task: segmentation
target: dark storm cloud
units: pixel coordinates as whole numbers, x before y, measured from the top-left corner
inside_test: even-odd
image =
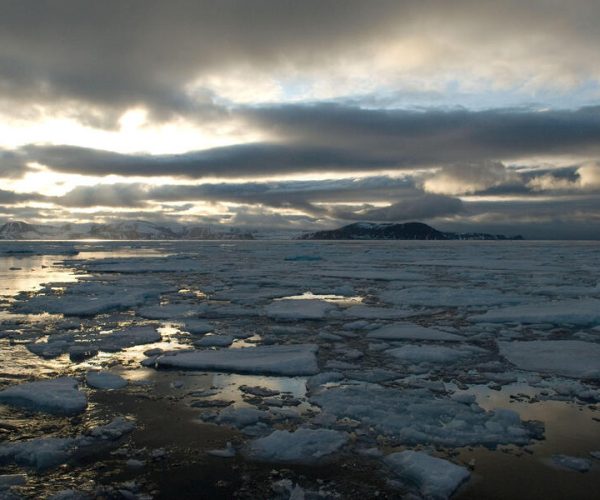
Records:
[[[356,211],[332,210],[331,215],[340,219],[347,220],[356,220],[383,221],[387,222],[394,221],[425,220],[443,216],[454,215],[460,213],[463,209],[463,204],[460,199],[450,197],[446,196],[422,193],[422,194],[398,201],[388,206],[360,210]]]
[[[92,207],[96,206],[113,207],[139,207],[146,204],[145,195],[146,191],[142,186],[125,184],[110,184],[106,185],[84,186],[76,187],[64,196],[48,198],[58,205],[66,207]]]
[[[286,105],[245,111],[253,123],[291,142],[329,145],[335,147],[369,151],[375,154],[383,152],[393,157],[398,166],[455,163],[461,161],[473,162],[494,159],[515,158],[523,155],[600,154],[600,107],[589,107],[573,110],[538,111],[523,109],[501,109],[480,111],[431,109],[424,111],[394,110],[372,110],[325,103],[312,105]]]
[[[353,171],[385,168],[394,164],[394,160],[382,154],[361,154],[354,151],[330,148],[321,146],[263,143],[255,143],[222,147],[174,155],[131,155],[71,146],[29,146],[23,150],[28,160],[41,163],[56,171],[94,175],[103,175],[116,174],[126,176],[180,176],[193,178],[214,177],[234,177],[259,176],[300,172],[341,171]]]
[[[101,126],[109,126],[123,109],[139,104],[149,107],[158,120],[177,114],[197,115],[205,119],[223,112],[216,104],[209,88],[191,94],[187,86],[199,77],[218,74],[231,69],[250,68],[260,73],[286,68],[296,71],[318,68],[325,69],[338,61],[354,61],[396,41],[418,37],[452,42],[453,51],[445,50],[443,42],[429,63],[432,68],[449,60],[460,60],[477,49],[492,51],[508,43],[522,62],[578,73],[598,69],[594,50],[600,43],[595,20],[600,17],[600,5],[595,0],[580,0],[568,4],[553,1],[523,2],[515,0],[500,2],[423,0],[366,2],[362,0],[237,0],[206,1],[114,0],[42,0],[38,1],[4,0],[0,8],[0,97],[29,113],[35,104],[72,104],[73,112]],[[561,40],[560,50],[548,51],[546,41]],[[544,65],[540,58],[548,58],[553,63]]]
[[[337,105],[322,104],[310,106],[285,106],[245,111],[246,119],[279,136],[279,142],[242,144],[172,155],[130,155],[71,146],[28,146],[18,152],[25,161],[39,162],[56,171],[94,175],[155,176],[170,175],[194,178],[213,177],[246,177],[330,171],[345,172],[442,166],[460,163],[473,164],[540,155],[575,155],[592,157],[600,155],[600,107],[590,107],[572,111],[491,110],[478,112],[462,110],[445,111],[433,110],[418,112],[399,110],[368,110]]]
[[[321,50],[341,51],[350,38],[368,41],[377,35],[374,25],[383,30],[393,24],[388,15],[399,8],[388,0],[372,7],[361,2],[321,1],[317,2],[275,1],[135,1],[108,0],[101,2],[73,0],[46,0],[37,2],[7,1],[2,3],[0,21],[0,93],[25,103],[48,102],[57,99],[81,101],[104,108],[109,112],[138,104],[147,105],[158,115],[201,113],[206,119],[206,111],[216,111],[210,93],[189,95],[184,87],[197,76],[241,64],[265,68],[273,67],[285,59],[309,63],[313,59],[330,57]]]
[[[15,204],[33,201],[43,201],[45,197],[34,193],[27,193],[23,194],[5,190],[0,189],[0,203],[5,204]]]
[[[298,181],[269,183],[209,184],[195,186],[170,185],[157,187],[135,184],[124,184],[78,187],[61,197],[49,198],[59,207],[92,207],[96,206],[129,208],[148,206],[148,202],[160,203],[192,201],[213,203],[218,202],[241,204],[253,212],[264,214],[264,208],[275,209],[292,209],[313,217],[343,220],[358,220],[365,219],[385,221],[396,220],[424,219],[459,213],[462,209],[461,200],[451,197],[426,193],[416,187],[411,179],[394,179],[387,177],[374,177],[363,179],[348,179],[325,181]],[[375,201],[388,202],[387,206],[375,207],[370,203]],[[189,206],[170,207],[177,211],[188,210]],[[162,209],[170,209],[167,204]],[[237,220],[241,217],[237,210]],[[274,215],[269,211],[269,219]]]
[[[10,178],[19,177],[25,172],[24,158],[17,152],[0,149],[0,179],[5,178]]]
[[[307,181],[228,183],[195,185],[172,185],[152,186],[141,184],[113,184],[77,187],[62,196],[45,198],[57,205],[68,207],[110,206],[131,208],[145,205],[150,201],[158,203],[184,202],[188,201],[213,203],[220,202],[250,205],[262,205],[274,208],[292,208],[312,213],[323,213],[324,209],[317,207],[314,203],[333,203],[337,202],[356,203],[393,200],[403,196],[414,196],[422,193],[410,178],[398,179],[382,176],[360,179],[348,179],[313,181]]]

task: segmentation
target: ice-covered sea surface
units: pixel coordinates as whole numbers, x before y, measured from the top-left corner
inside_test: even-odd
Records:
[[[511,242],[381,242],[226,242],[0,242],[0,498],[422,498],[597,498],[600,482],[600,249],[599,243]]]

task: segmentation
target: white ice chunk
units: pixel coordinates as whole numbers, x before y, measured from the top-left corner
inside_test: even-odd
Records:
[[[405,305],[430,306],[461,307],[478,305],[482,306],[487,305],[496,305],[516,303],[522,302],[523,298],[518,296],[505,294],[497,290],[482,288],[465,288],[443,287],[435,286],[437,287],[412,287],[400,289],[393,289],[382,292],[380,295],[381,300],[392,304]]]
[[[238,408],[229,407],[220,412],[216,420],[217,422],[233,426],[239,428],[258,423],[261,420],[268,420],[269,416],[269,413],[255,408],[246,407]]]
[[[162,337],[155,327],[147,326],[132,327],[110,333],[102,336],[98,344],[98,348],[103,351],[110,352],[116,352],[133,346],[140,345],[149,344],[161,341]]]
[[[232,446],[231,442],[227,442],[225,449],[212,449],[207,452],[209,455],[222,458],[231,458],[235,457],[236,453],[236,449]]]
[[[148,300],[158,298],[161,288],[149,282],[146,287],[135,286],[131,287],[114,284],[107,284],[87,282],[70,285],[64,294],[56,295],[50,294],[38,295],[17,304],[15,308],[18,312],[31,313],[47,312],[54,314],[63,314],[67,316],[91,316],[112,311],[127,309],[144,304]]]
[[[214,326],[206,320],[194,319],[190,319],[185,321],[184,328],[187,331],[192,334],[204,334],[210,332],[214,330]]]
[[[423,327],[419,325],[408,323],[397,323],[388,325],[372,331],[367,334],[367,338],[373,338],[385,340],[428,340],[451,341],[461,341],[465,339],[458,335],[442,331],[432,328]]]
[[[348,440],[348,436],[344,433],[327,429],[310,429],[302,428],[292,432],[281,430],[277,430],[265,437],[254,440],[248,447],[248,456],[253,459],[261,461],[274,462],[312,464],[321,462],[341,448]]]
[[[374,384],[363,383],[324,389],[316,395],[311,396],[310,401],[322,408],[323,412],[341,419],[346,417],[360,422],[366,428],[373,428],[395,442],[405,444],[438,444],[446,446],[462,446],[478,444],[487,445],[495,445],[505,443],[525,444],[529,441],[530,433],[523,425],[517,413],[511,410],[501,409],[494,411],[486,411],[475,404],[466,405],[448,398],[436,396],[433,392],[425,389],[403,389],[387,388]]]
[[[322,372],[307,379],[306,386],[308,390],[313,390],[324,384],[338,381],[343,380],[344,376],[338,372]]]
[[[362,304],[346,308],[343,312],[343,316],[350,318],[373,319],[388,319],[392,320],[397,319],[401,319],[415,315],[416,313],[412,311],[393,308],[375,307]]]
[[[317,299],[285,299],[274,301],[265,308],[266,315],[271,318],[279,320],[301,320],[322,319],[330,312],[335,309],[335,306],[329,302]]]
[[[227,347],[232,344],[234,340],[233,336],[229,335],[208,335],[194,342],[194,345],[201,347]]]
[[[12,463],[33,468],[37,470],[44,470],[66,462],[74,457],[93,454],[102,449],[106,445],[117,440],[134,429],[135,425],[131,422],[121,417],[117,417],[109,424],[91,429],[87,434],[65,438],[41,438],[4,444],[0,446],[0,464],[8,464]]]
[[[584,299],[547,302],[536,304],[526,304],[491,310],[483,314],[472,316],[468,319],[475,322],[498,323],[514,322],[519,323],[548,323],[559,324],[588,325],[600,322],[600,300],[588,298]]]
[[[565,455],[557,454],[559,455],[553,455],[552,460],[558,466],[573,470],[580,472],[587,472],[591,468],[592,464],[590,460],[582,458]]]
[[[124,387],[127,385],[127,381],[119,375],[108,372],[97,372],[89,371],[86,375],[86,381],[88,385],[93,388],[100,389],[119,389]]]
[[[83,412],[87,406],[87,400],[86,395],[78,390],[78,383],[76,379],[69,377],[63,377],[54,379],[20,384],[8,387],[0,392],[0,403],[6,404],[36,411],[60,415],[71,415]]]
[[[567,340],[541,341],[528,341],[498,342],[500,354],[522,370],[553,373],[570,377],[600,379],[600,344],[573,340]]]
[[[41,357],[48,358],[54,358],[59,356],[67,352],[70,346],[70,342],[66,340],[61,339],[59,340],[50,340],[47,342],[40,342],[27,344],[27,349],[31,352]]]
[[[469,479],[470,474],[467,468],[452,463],[446,460],[431,456],[424,452],[408,450],[388,455],[385,459],[385,463],[402,479],[415,486],[423,497],[429,499],[445,499],[450,497],[462,483]]]
[[[275,345],[254,347],[238,349],[228,349],[189,351],[159,356],[156,360],[155,364],[157,368],[169,368],[246,373],[295,376],[312,375],[319,373],[316,356],[318,348],[315,344],[298,344],[296,345]]]
[[[471,357],[475,355],[485,354],[487,351],[483,349],[471,346],[454,347],[450,347],[435,345],[407,345],[387,350],[384,352],[403,362],[412,363],[454,363]]]
[[[137,314],[143,318],[152,319],[171,319],[193,317],[205,312],[207,308],[207,304],[203,304],[195,305],[187,303],[175,303],[173,304],[159,305],[142,307],[138,309]]]

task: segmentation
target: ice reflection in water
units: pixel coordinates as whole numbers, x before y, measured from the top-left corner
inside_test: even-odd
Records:
[[[217,398],[222,399],[231,400],[240,403],[243,401],[239,387],[244,385],[249,386],[257,386],[281,392],[289,393],[297,398],[301,398],[305,396],[306,390],[305,386],[306,382],[306,377],[273,377],[246,375],[226,373],[217,373],[212,375],[213,384],[219,391]]]
[[[59,256],[38,255],[34,256],[5,256],[0,255],[0,296],[7,297],[12,297],[21,292],[31,292],[41,289],[43,284],[48,283],[72,283],[77,282],[80,277],[76,275],[73,269],[56,266],[56,263],[64,259]]]

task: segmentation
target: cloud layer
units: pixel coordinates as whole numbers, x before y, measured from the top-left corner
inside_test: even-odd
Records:
[[[556,224],[564,236],[593,237],[600,214],[600,59],[599,2],[590,0],[561,3],[553,0],[486,2],[471,0],[379,0],[306,0],[208,1],[109,0],[94,2],[41,0],[35,3],[10,0],[3,2],[0,31],[0,218],[87,220],[136,217],[284,227],[330,226],[353,220],[429,220],[444,226],[484,230],[510,223],[540,235]],[[160,140],[174,142],[157,149]],[[151,154],[158,149],[177,154]]]

